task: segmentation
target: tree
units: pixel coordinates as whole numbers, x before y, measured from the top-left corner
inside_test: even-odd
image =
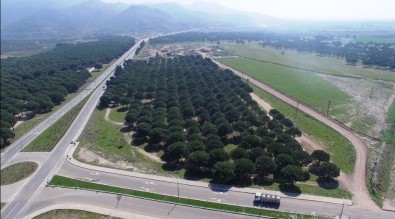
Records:
[[[284,178],[291,181],[291,182],[293,185],[295,181],[303,181],[305,178],[305,174],[301,167],[292,165],[289,165],[281,169],[281,173]]]
[[[244,149],[240,147],[237,147],[236,149],[231,152],[231,155],[232,159],[236,160],[237,159],[245,158],[249,158],[248,152]]]
[[[261,156],[257,158],[255,164],[256,169],[256,173],[261,177],[265,177],[270,174],[275,172],[276,168],[276,165],[272,158],[267,156]]]
[[[179,160],[187,155],[187,145],[183,142],[177,142],[170,145],[167,150],[169,152],[173,159],[174,159],[178,162]]]
[[[184,137],[184,133],[182,132],[172,132],[167,138],[166,140],[166,144],[169,145],[170,145],[177,142],[181,142],[185,141]]]
[[[244,137],[241,142],[239,146],[245,149],[248,149],[256,147],[260,145],[260,143],[261,139],[258,136],[254,135],[251,135]]]
[[[193,141],[188,142],[188,150],[189,152],[200,151],[204,151],[206,149],[206,145],[201,141],[197,140],[193,140]]]
[[[205,167],[207,167],[210,157],[208,153],[204,151],[195,151],[189,155],[188,162],[188,163],[192,169],[201,170]]]
[[[313,159],[312,158],[306,151],[298,151],[293,154],[293,158],[296,164],[303,166],[306,166],[311,163]]]
[[[207,148],[210,150],[219,148],[223,148],[226,146],[222,143],[223,142],[217,139],[214,139],[210,140],[207,144]]]
[[[290,154],[290,151],[282,144],[278,142],[272,142],[272,144],[271,142],[267,148],[267,152],[271,154],[276,157],[279,154],[285,153],[286,154]]]
[[[137,125],[137,132],[144,136],[147,136],[149,134],[150,128],[150,124],[143,122],[138,124]]]
[[[238,178],[247,179],[251,177],[251,173],[252,175],[255,171],[255,167],[254,164],[250,159],[242,158],[240,159],[238,159],[234,160],[235,168],[235,173]]]
[[[290,155],[286,154],[279,154],[276,158],[276,164],[280,170],[286,166],[288,165],[292,165],[294,164],[294,160],[293,159]]]
[[[3,144],[5,144],[8,140],[9,139],[14,137],[15,136],[14,132],[13,132],[8,128],[4,128],[2,127],[0,132],[0,136],[3,141]]]
[[[322,150],[316,150],[312,152],[311,157],[319,162],[319,163],[324,162],[328,162],[330,159],[330,155],[326,152]]]
[[[322,162],[319,167],[318,170],[319,175],[324,177],[327,178],[334,178],[339,176],[340,174],[340,169],[336,164],[329,162]]]
[[[228,182],[234,179],[236,175],[235,174],[235,166],[232,162],[226,161],[222,161],[216,163],[213,168],[213,178],[218,181],[221,182]]]
[[[299,137],[302,136],[302,132],[297,128],[296,127],[293,127],[289,128],[286,132],[286,133],[292,135],[290,136],[297,137],[295,136]]]
[[[151,143],[156,144],[157,144],[164,140],[167,136],[166,132],[167,130],[160,128],[154,128],[149,131],[149,136]]]
[[[229,154],[222,148],[217,148],[219,149],[214,149],[210,151],[209,150],[210,159],[210,163],[211,165],[216,163],[217,162],[221,161],[225,161],[229,160]]]
[[[265,153],[264,149],[263,149],[260,147],[254,147],[256,148],[252,148],[249,152],[249,158],[254,162],[255,162],[257,158],[264,155]]]
[[[219,136],[224,136],[232,132],[233,130],[231,126],[228,122],[223,122],[225,123],[221,123],[218,127],[217,131]]]
[[[293,154],[295,153],[303,150],[303,149],[299,142],[298,142],[294,140],[290,142],[289,142],[285,145],[287,149],[288,148]]]

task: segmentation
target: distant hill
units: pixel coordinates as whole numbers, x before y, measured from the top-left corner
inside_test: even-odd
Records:
[[[1,39],[56,39],[79,38],[93,35],[110,34],[128,34],[136,36],[146,36],[152,34],[171,32],[189,29],[239,30],[266,30],[306,32],[313,31],[323,32],[328,30],[347,31],[383,31],[392,33],[395,26],[395,21],[370,21],[330,22],[294,21],[280,19],[256,13],[249,13],[224,7],[218,4],[206,2],[198,2],[188,5],[181,5],[174,3],[152,4],[142,5],[118,3],[108,3],[96,0],[1,0]]]
[[[32,39],[36,38],[71,37],[78,37],[89,34],[96,33],[149,33],[168,32],[192,28],[217,27],[231,27],[237,25],[257,25],[266,24],[265,16],[252,15],[223,7],[219,5],[199,2],[189,6],[183,6],[173,3],[142,5],[131,5],[119,3],[106,3],[99,0],[62,0],[58,1],[44,0],[2,0],[2,38],[13,38]],[[15,2],[20,3],[15,6]]]

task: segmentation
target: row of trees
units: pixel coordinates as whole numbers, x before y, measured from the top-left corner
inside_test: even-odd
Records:
[[[140,44],[138,48],[136,49],[135,54],[138,55],[145,45],[145,41],[143,40]]]
[[[1,143],[1,147],[5,146],[9,138],[13,138],[14,134],[11,128],[17,121],[15,115],[28,111],[35,113],[41,113],[50,111],[56,105],[62,102],[67,94],[76,92],[86,81],[91,75],[85,68],[96,66],[100,67],[102,63],[107,63],[123,54],[134,43],[134,39],[129,37],[115,36],[110,37],[108,36],[95,41],[75,44],[58,44],[55,49],[47,52],[27,57],[1,59],[1,94],[0,98],[1,104]]]
[[[303,150],[301,146],[294,138],[302,133],[293,123],[277,110],[271,110],[268,116],[250,96],[251,88],[238,77],[229,70],[222,70],[209,59],[205,59],[200,56],[178,56],[172,59],[166,59],[159,57],[152,58],[148,61],[128,61],[124,69],[120,68],[116,69],[115,76],[107,83],[107,89],[100,102],[101,107],[106,107],[110,104],[127,104],[129,109],[125,119],[135,132],[134,139],[136,144],[148,143],[150,148],[165,151],[162,159],[173,165],[185,168],[190,171],[208,176],[220,182],[229,182],[236,179],[247,180],[253,175],[264,177],[271,175],[294,182],[309,179],[309,173],[302,168],[315,160],[327,162],[329,159],[318,159]],[[336,176],[336,174],[328,175],[324,176]]]
[[[322,56],[330,56],[338,58],[344,58],[348,64],[354,65],[358,62],[360,62],[366,67],[379,67],[385,69],[395,70],[395,51],[394,44],[388,43],[375,43],[371,42],[367,43],[357,42],[351,42],[343,45],[341,41],[337,40],[332,36],[319,36],[311,37],[297,36],[289,34],[277,34],[262,32],[187,32],[173,35],[169,35],[156,38],[150,40],[151,43],[172,43],[190,41],[208,41],[217,42],[221,40],[227,40],[234,41],[237,43],[244,43],[244,40],[260,42],[262,46],[272,46],[279,49],[289,49],[296,50],[299,52],[308,52],[315,53]]]

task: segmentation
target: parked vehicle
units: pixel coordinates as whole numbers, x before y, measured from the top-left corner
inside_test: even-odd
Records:
[[[281,200],[280,196],[276,195],[260,193],[255,193],[254,199],[254,203],[261,204],[278,204],[279,206]]]

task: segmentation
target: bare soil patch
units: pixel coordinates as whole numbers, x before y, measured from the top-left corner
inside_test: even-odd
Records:
[[[392,102],[394,91],[394,83],[389,82],[365,79],[360,79],[350,78],[328,75],[321,75],[322,78],[328,81],[352,97],[352,100],[348,103],[329,110],[331,115],[345,124],[350,126],[350,127],[367,134],[375,137],[379,137],[381,132],[384,128],[386,114],[389,107]],[[332,111],[335,114],[331,114]]]
[[[138,169],[134,166],[129,163],[122,161],[113,162],[94,152],[89,150],[85,147],[81,147],[78,153],[78,157],[82,160],[89,163],[93,163],[97,164],[101,166],[105,166],[115,168],[117,169],[130,170],[138,172]]]

